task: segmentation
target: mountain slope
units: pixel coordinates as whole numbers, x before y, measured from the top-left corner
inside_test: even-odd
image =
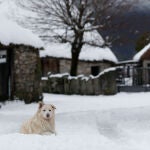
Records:
[[[132,9],[128,12],[124,12],[123,18],[120,18],[120,15],[116,16],[116,20],[114,20],[114,22],[122,19],[125,25],[125,26],[118,28],[117,32],[115,34],[116,38],[118,35],[120,38],[119,40],[115,41],[112,45],[112,49],[117,56],[120,60],[125,60],[132,59],[132,58],[136,52],[135,49],[135,44],[137,40],[142,34],[146,32],[150,32],[150,1],[148,0],[139,0],[139,2],[135,3],[132,7]],[[108,29],[105,34],[107,33],[108,35],[111,34],[111,30]],[[128,1],[131,2],[133,1]],[[103,37],[103,34],[102,35]]]

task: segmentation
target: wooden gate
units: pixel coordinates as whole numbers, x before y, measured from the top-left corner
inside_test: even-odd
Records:
[[[6,50],[0,50],[0,101],[5,101],[3,100],[9,99],[10,94],[9,96],[10,90],[9,90],[10,88],[10,83],[9,85],[10,81],[9,83],[10,79],[10,65],[8,51]]]

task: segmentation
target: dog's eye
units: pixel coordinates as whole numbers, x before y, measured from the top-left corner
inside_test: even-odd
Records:
[[[51,111],[50,109],[49,111]]]
[[[42,110],[45,112],[47,110]]]

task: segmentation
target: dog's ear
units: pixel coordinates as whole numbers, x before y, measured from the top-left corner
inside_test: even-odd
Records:
[[[53,109],[56,109],[56,106],[52,104],[51,105]]]
[[[42,106],[45,104],[41,101],[39,101],[39,109],[43,107]]]

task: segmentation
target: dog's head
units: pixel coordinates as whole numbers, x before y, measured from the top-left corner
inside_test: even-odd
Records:
[[[47,120],[52,118],[53,116],[54,118],[55,112],[56,107],[54,105],[50,104],[44,104],[43,102],[39,102],[39,106],[38,111],[41,116],[45,119],[47,119]]]

